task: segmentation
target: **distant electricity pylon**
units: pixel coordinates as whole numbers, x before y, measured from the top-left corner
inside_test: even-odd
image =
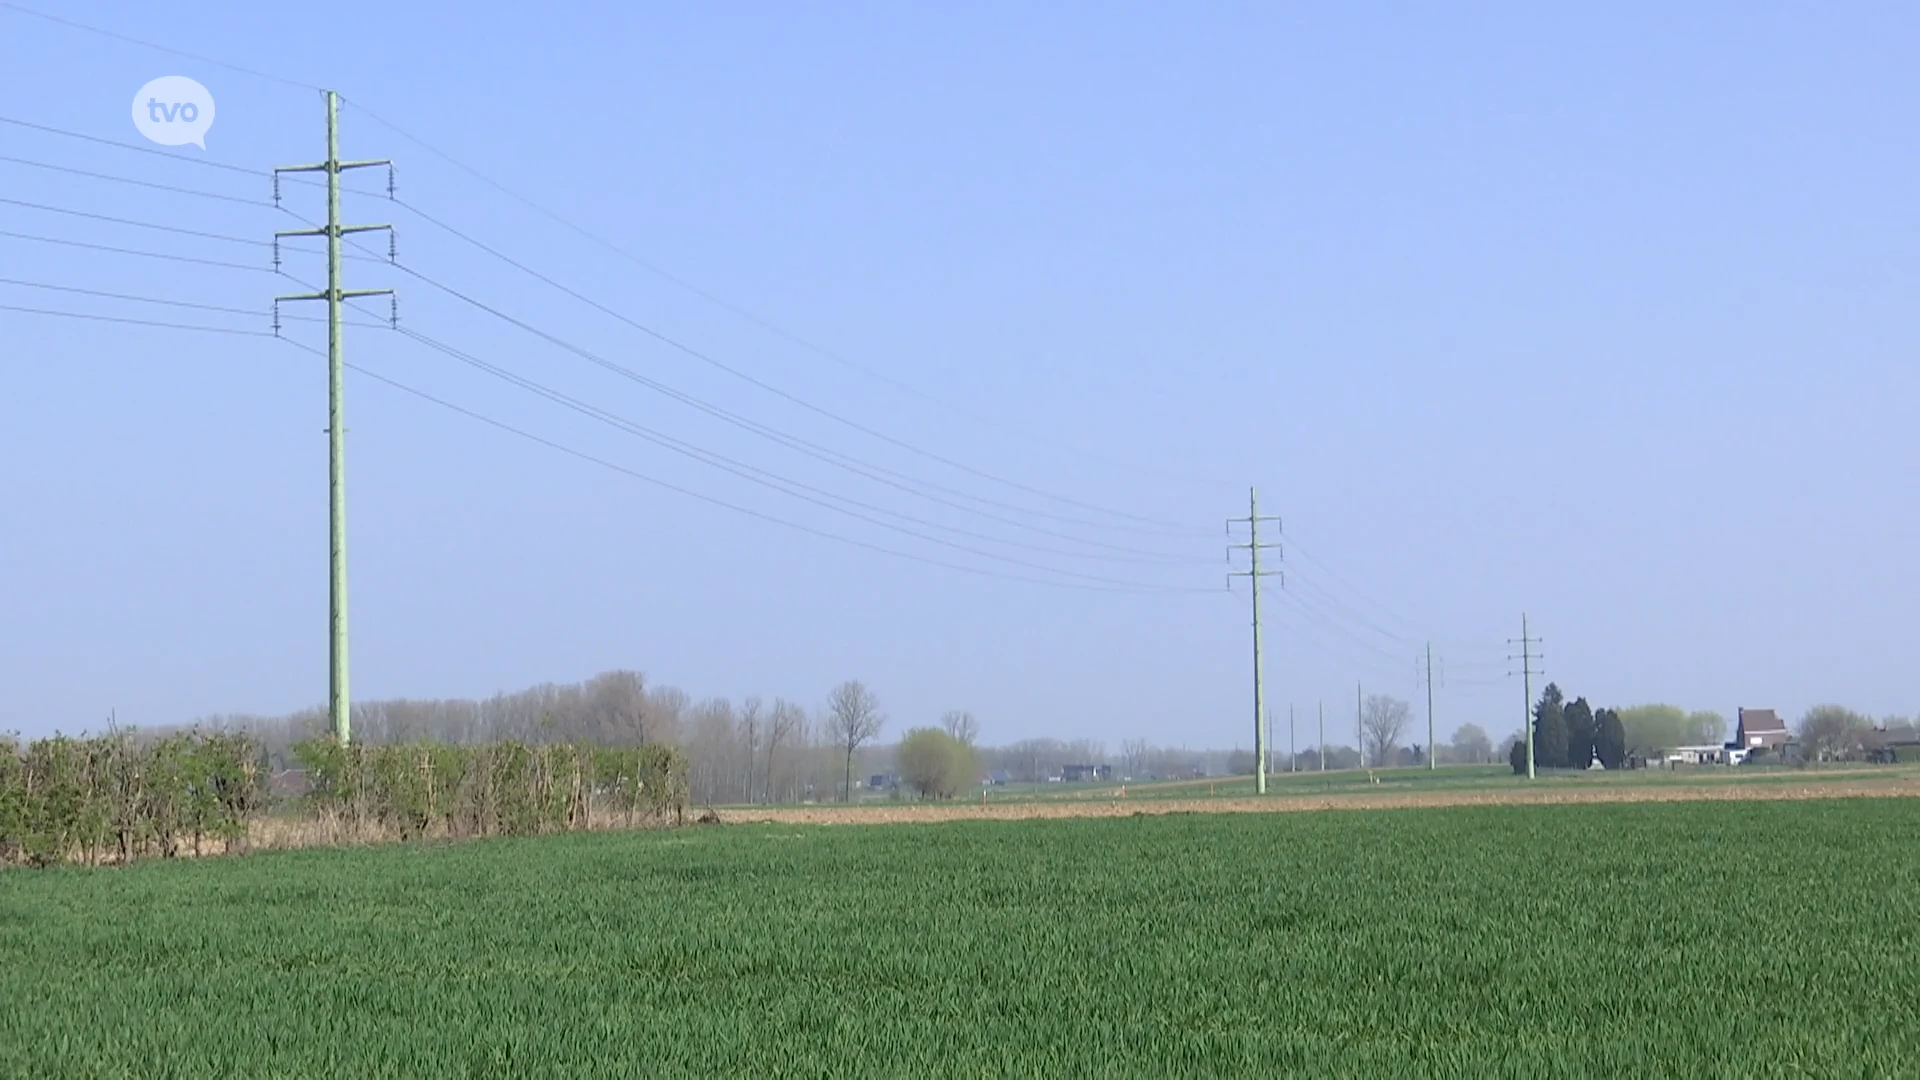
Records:
[[[1266,716],[1263,697],[1260,605],[1261,579],[1266,576],[1277,576],[1281,571],[1261,571],[1260,566],[1260,552],[1264,549],[1278,549],[1280,544],[1262,544],[1259,539],[1258,525],[1264,521],[1279,522],[1277,517],[1263,517],[1258,514],[1256,492],[1249,488],[1249,517],[1244,519],[1229,519],[1227,523],[1228,537],[1232,536],[1234,524],[1245,523],[1249,529],[1249,542],[1244,544],[1230,544],[1228,554],[1230,561],[1234,550],[1248,550],[1250,558],[1250,570],[1229,572],[1229,586],[1232,577],[1247,576],[1251,581],[1254,670],[1253,674],[1255,735],[1256,793],[1266,794]]]
[[[1429,767],[1430,772],[1436,768],[1435,740],[1434,697],[1435,668],[1431,644],[1429,641],[1425,647],[1424,660],[1416,658],[1416,669],[1420,680],[1424,682],[1427,693],[1427,712]]]
[[[1534,727],[1532,713],[1531,678],[1537,674],[1544,674],[1544,670],[1536,670],[1533,666],[1534,661],[1544,659],[1543,655],[1533,651],[1534,646],[1542,643],[1542,639],[1529,636],[1526,614],[1522,613],[1522,638],[1509,640],[1510,645],[1518,645],[1521,650],[1519,655],[1509,655],[1509,661],[1521,660],[1521,674],[1523,678],[1523,691],[1525,698],[1523,714],[1524,731],[1527,743],[1527,762],[1529,779],[1536,778]]]
[[[326,300],[328,309],[330,549],[330,685],[329,706],[334,737],[343,746],[350,740],[344,465],[343,368],[343,302],[350,298],[392,294],[391,289],[347,290],[341,286],[341,239],[348,234],[392,229],[390,225],[341,225],[339,213],[341,171],[392,164],[389,160],[341,161],[338,154],[337,95],[332,90],[325,91],[327,159],[320,163],[274,169],[276,205],[279,173],[323,171],[326,175],[327,222],[322,228],[275,232],[276,265],[280,237],[323,236],[327,239],[328,281],[324,292],[275,297],[275,332],[278,328],[277,307],[281,301]],[[389,195],[393,191],[389,172]]]

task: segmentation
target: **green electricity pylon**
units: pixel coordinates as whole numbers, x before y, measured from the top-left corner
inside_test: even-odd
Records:
[[[1437,766],[1435,743],[1434,697],[1434,670],[1431,643],[1427,642],[1425,649],[1424,664],[1421,671],[1427,693],[1427,714],[1429,771],[1435,770]]]
[[[1523,721],[1527,744],[1528,775],[1530,780],[1536,778],[1535,749],[1535,727],[1532,714],[1531,680],[1534,675],[1545,673],[1534,669],[1533,662],[1544,658],[1541,654],[1533,652],[1533,646],[1541,643],[1541,639],[1531,637],[1528,630],[1527,616],[1523,612],[1522,621],[1522,637],[1516,641],[1510,639],[1510,644],[1518,644],[1522,649],[1518,656],[1510,656],[1509,660],[1520,660],[1524,699]]]
[[[1254,489],[1250,488],[1249,497],[1250,515],[1244,519],[1228,519],[1228,532],[1231,537],[1233,525],[1244,522],[1249,526],[1249,543],[1229,545],[1229,558],[1233,550],[1248,550],[1250,557],[1249,571],[1232,572],[1229,576],[1247,576],[1251,581],[1253,629],[1256,794],[1266,794],[1267,754],[1266,730],[1267,718],[1263,698],[1260,604],[1260,587],[1262,577],[1278,575],[1278,571],[1262,571],[1258,557],[1263,549],[1278,548],[1280,544],[1262,544],[1259,540],[1258,525],[1263,521],[1278,521],[1278,517],[1261,517],[1257,511],[1257,499]]]
[[[325,90],[327,156],[322,163],[275,168],[276,200],[279,174],[291,172],[325,172],[326,180],[327,222],[320,228],[275,232],[276,254],[280,237],[323,236],[327,239],[328,281],[324,292],[275,297],[277,302],[301,300],[326,300],[328,308],[328,332],[330,547],[330,684],[329,707],[334,737],[343,746],[350,741],[344,456],[343,375],[343,303],[355,297],[392,294],[390,289],[348,290],[341,286],[341,239],[347,234],[391,229],[390,225],[341,225],[339,175],[346,170],[392,164],[388,160],[340,161],[338,151],[337,94]]]

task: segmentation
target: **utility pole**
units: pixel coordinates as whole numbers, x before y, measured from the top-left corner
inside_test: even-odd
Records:
[[[1365,767],[1366,756],[1364,746],[1363,706],[1362,701],[1363,692],[1361,682],[1356,682],[1356,742],[1359,753],[1359,763],[1361,768]]]
[[[1431,643],[1427,642],[1425,649],[1423,677],[1426,685],[1427,695],[1428,743],[1429,755],[1429,771],[1436,770],[1434,704],[1434,670]]]
[[[1290,702],[1289,707],[1289,771],[1297,771],[1297,752],[1295,715],[1294,707]]]
[[[345,170],[392,164],[389,160],[340,161],[338,150],[337,95],[333,90],[325,91],[327,154],[323,163],[275,168],[275,201],[278,205],[278,174],[290,172],[325,172],[326,180],[327,223],[321,228],[275,232],[275,261],[277,270],[279,238],[297,236],[323,236],[327,239],[328,279],[325,292],[276,297],[276,333],[278,302],[300,300],[326,300],[328,309],[328,335],[330,542],[330,679],[329,705],[334,737],[344,747],[350,739],[344,466],[343,368],[343,304],[349,298],[392,294],[391,289],[345,290],[341,283],[341,240],[346,234],[391,229],[390,225],[341,225],[340,220],[340,173]],[[393,191],[390,171],[389,194]]]
[[[1318,711],[1318,735],[1320,770],[1323,774],[1326,770],[1326,758],[1324,720],[1324,702],[1317,703]]]
[[[1542,654],[1533,653],[1533,646],[1541,643],[1541,639],[1534,638],[1529,635],[1526,615],[1522,613],[1522,637],[1516,641],[1509,638],[1509,645],[1519,644],[1521,651],[1520,656],[1509,655],[1509,661],[1517,659],[1522,662],[1523,689],[1524,697],[1523,719],[1527,745],[1528,779],[1536,778],[1534,726],[1532,715],[1531,676],[1544,673],[1533,668],[1533,661],[1544,658]]]
[[[1229,587],[1233,576],[1247,576],[1251,581],[1254,669],[1254,706],[1256,749],[1256,794],[1266,793],[1266,715],[1263,697],[1260,604],[1261,577],[1278,575],[1279,571],[1261,571],[1259,560],[1260,551],[1267,548],[1280,548],[1279,544],[1263,544],[1259,542],[1258,525],[1263,521],[1279,521],[1278,517],[1262,517],[1258,514],[1256,492],[1249,488],[1249,518],[1228,520],[1227,531],[1231,539],[1233,524],[1245,522],[1249,529],[1249,542],[1245,544],[1229,544],[1228,558],[1231,562],[1232,550],[1243,549],[1250,553],[1250,570],[1243,572],[1229,572]]]

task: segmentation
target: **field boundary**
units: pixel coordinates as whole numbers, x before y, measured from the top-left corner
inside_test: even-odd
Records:
[[[1878,778],[1798,783],[1776,781],[1572,788],[1565,786],[1484,790],[1438,790],[1384,793],[1372,792],[1172,799],[1124,797],[1070,802],[941,802],[859,806],[735,808],[715,811],[722,823],[873,825],[974,820],[1064,819],[1188,813],[1270,813],[1511,805],[1554,805],[1920,797],[1920,777],[1904,775]]]

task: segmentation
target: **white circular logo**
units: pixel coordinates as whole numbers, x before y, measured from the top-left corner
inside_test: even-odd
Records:
[[[205,135],[215,119],[215,103],[205,87],[193,79],[183,76],[165,76],[151,81],[139,89],[132,103],[132,117],[135,125],[148,140],[167,146],[196,145],[205,150]]]

